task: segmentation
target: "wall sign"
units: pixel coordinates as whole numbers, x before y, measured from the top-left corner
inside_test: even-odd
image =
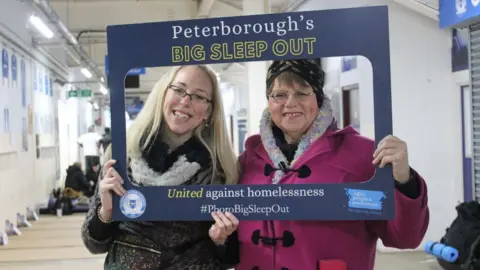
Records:
[[[2,49],[2,85],[5,87],[9,87],[9,56],[7,51],[4,47],[4,49]]]
[[[455,28],[452,31],[452,41],[451,54],[452,68],[452,72],[456,72],[470,69],[469,68],[469,49],[468,51],[469,33],[470,35],[468,28],[463,28],[459,29]]]
[[[357,56],[345,56],[341,58],[341,71],[344,72],[345,72],[356,69],[357,67]]]
[[[108,81],[111,90],[112,155],[117,162],[115,167],[123,178],[127,194],[122,197],[114,196],[113,220],[211,220],[210,210],[217,209],[233,212],[240,220],[380,220],[393,219],[395,215],[394,202],[394,182],[391,167],[377,169],[373,179],[363,183],[282,185],[257,185],[144,187],[135,185],[127,180],[126,145],[125,100],[124,77],[134,67],[150,67],[291,59],[332,57],[336,56],[363,55],[371,61],[373,68],[375,139],[377,143],[392,132],[391,88],[388,7],[373,7],[273,14],[219,18],[109,26],[107,32],[110,71]],[[181,194],[191,194],[185,197],[169,197],[173,190],[182,190]],[[275,27],[275,31],[266,31],[271,26]],[[259,95],[264,98],[263,90]],[[212,38],[214,32],[217,36]]]
[[[440,0],[439,5],[439,19],[441,28],[454,27],[458,27],[467,25],[472,22],[479,20],[480,10],[480,0]]]
[[[130,75],[142,75],[146,74],[146,68],[133,68],[129,70],[127,74]],[[107,54],[105,57],[105,72],[108,77],[109,75],[109,58]]]

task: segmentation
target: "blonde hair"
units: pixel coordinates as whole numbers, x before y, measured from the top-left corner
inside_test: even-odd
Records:
[[[237,184],[240,172],[238,162],[228,136],[221,94],[217,77],[215,73],[210,67],[203,65],[195,65],[200,68],[209,76],[213,89],[213,94],[209,120],[207,120],[208,126],[207,130],[204,130],[204,125],[199,125],[195,130],[193,135],[197,137],[210,153],[213,169],[211,182],[214,183],[216,178],[222,171],[225,176],[225,184]],[[163,109],[167,88],[172,82],[182,66],[178,66],[172,68],[158,81],[149,95],[142,109],[130,127],[127,132],[127,156],[132,157],[140,157],[143,150],[149,146],[151,141],[156,139],[158,133],[163,122]],[[111,144],[105,152],[105,160],[111,159]]]

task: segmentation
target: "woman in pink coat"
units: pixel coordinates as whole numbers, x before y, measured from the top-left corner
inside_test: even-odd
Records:
[[[395,220],[389,221],[241,221],[237,232],[227,240],[227,245],[238,232],[240,258],[235,270],[332,270],[337,269],[360,270],[374,270],[377,239],[381,239],[385,246],[406,249],[416,248],[421,242],[427,229],[429,221],[429,212],[427,204],[427,187],[420,175],[409,166],[406,143],[392,135],[384,138],[375,149],[374,141],[361,136],[351,127],[337,129],[330,101],[323,92],[324,73],[315,60],[292,60],[290,61],[276,61],[270,66],[267,78],[267,90],[268,106],[263,115],[260,126],[260,134],[252,136],[246,141],[246,150],[241,154],[242,176],[239,184],[297,184],[326,183],[333,180],[337,183],[366,181],[374,175],[376,166],[382,167],[391,163],[396,184],[395,201],[396,213]],[[309,167],[311,174],[303,174],[293,171],[302,167]]]

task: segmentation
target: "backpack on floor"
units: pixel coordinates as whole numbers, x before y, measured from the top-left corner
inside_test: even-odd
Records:
[[[456,208],[457,216],[450,226],[446,230],[445,234],[440,241],[442,243],[458,250],[459,255],[457,261],[453,263],[448,262],[442,259],[438,259],[439,264],[446,270],[476,270],[480,269],[480,204],[475,201],[460,203]]]

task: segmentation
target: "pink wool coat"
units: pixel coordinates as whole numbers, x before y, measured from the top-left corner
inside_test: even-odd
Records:
[[[419,185],[420,195],[414,200],[395,190],[396,218],[391,221],[247,221],[241,221],[238,230],[240,246],[240,262],[234,269],[239,270],[317,270],[320,262],[331,260],[342,260],[346,265],[348,270],[374,270],[377,239],[381,239],[386,246],[404,249],[415,248],[421,243],[429,223],[429,212],[427,204],[427,187],[422,177],[412,170]],[[292,172],[283,176],[279,183],[289,184],[304,183],[326,183],[327,179],[338,179],[338,183],[365,181],[373,176],[376,167],[372,164],[375,142],[361,136],[351,127],[340,130],[329,130],[311,145],[295,164],[293,170],[306,165],[312,170],[311,175],[307,178],[300,179]],[[263,175],[266,163],[278,168],[269,158],[263,146],[259,135],[255,135],[246,140],[246,149],[240,157],[243,173],[239,184],[271,184],[272,175],[268,176]],[[284,247],[280,241],[275,245],[264,244],[260,240],[256,245],[251,237],[256,233],[264,237],[281,238],[285,232],[292,233],[295,240],[292,246]]]

